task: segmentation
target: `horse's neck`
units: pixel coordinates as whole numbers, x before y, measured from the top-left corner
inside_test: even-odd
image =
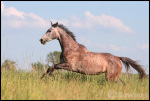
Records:
[[[61,31],[60,34],[59,40],[58,38],[62,51],[63,52],[69,50],[73,48],[73,46],[77,44],[73,39],[71,36],[67,35],[68,34],[64,31]]]

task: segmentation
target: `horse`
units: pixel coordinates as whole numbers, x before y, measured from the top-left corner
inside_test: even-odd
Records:
[[[52,75],[55,69],[63,69],[87,75],[97,75],[103,73],[105,73],[105,76],[108,81],[120,81],[124,84],[125,84],[120,78],[119,80],[119,76],[122,70],[122,62],[124,64],[126,69],[128,70],[130,67],[131,65],[139,74],[139,79],[141,79],[146,76],[146,74],[143,68],[135,61],[127,57],[120,57],[113,55],[109,53],[102,53],[90,52],[84,45],[80,44],[76,41],[75,35],[66,27],[62,24],[58,24],[58,22],[57,21],[54,25],[51,21],[51,28],[49,28],[45,34],[44,34],[40,40],[41,44],[45,45],[46,43],[52,40],[56,39],[59,41],[61,48],[61,52],[62,50],[60,57],[61,62],[52,66],[49,67],[46,72],[42,75],[41,80],[46,74]]]

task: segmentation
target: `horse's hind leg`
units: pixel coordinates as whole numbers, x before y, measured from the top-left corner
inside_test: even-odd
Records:
[[[42,76],[41,79],[47,75],[47,74],[51,76],[52,76],[52,74],[54,71],[54,66],[50,66],[47,70]]]
[[[106,79],[109,81],[115,81],[124,82],[122,80],[118,78],[120,74],[122,69],[122,65],[119,59],[117,58],[113,61],[109,61],[109,63],[106,74]]]
[[[120,75],[116,76],[107,76],[107,73],[106,76],[107,81],[109,81],[120,82],[125,86],[126,85],[118,76]]]
[[[117,81],[121,82],[125,87],[126,85],[118,76],[118,80],[117,78],[116,83]]]

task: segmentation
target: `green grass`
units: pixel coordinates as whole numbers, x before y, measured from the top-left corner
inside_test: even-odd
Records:
[[[121,74],[120,77],[126,84],[126,86],[123,86],[122,83],[108,82],[105,80],[105,76],[104,74],[98,75],[90,75],[88,76],[76,73],[70,72],[66,72],[60,73],[62,72],[56,71],[54,72],[52,77],[48,77],[48,76],[41,80],[40,78],[42,74],[43,73],[38,73],[22,71],[15,71],[1,70],[1,100],[62,100],[60,99],[67,100],[79,100],[77,99],[84,100],[106,100],[113,99],[122,100],[120,99],[144,100],[149,99],[149,79],[147,78],[143,79],[142,83],[138,78],[138,75],[133,74],[128,76],[128,78],[126,74]]]

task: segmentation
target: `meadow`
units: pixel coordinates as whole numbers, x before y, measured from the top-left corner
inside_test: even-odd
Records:
[[[52,76],[52,77],[47,76],[43,79],[41,80],[40,78],[42,74],[42,72],[23,71],[21,70],[16,71],[3,69],[1,67],[1,100],[149,100],[149,77],[145,78],[144,78],[142,82],[138,79],[138,75],[136,74],[129,74],[121,73],[120,78],[126,83],[126,87],[121,83],[112,82],[108,82],[105,80],[105,76],[104,74],[98,75],[85,75],[72,72],[65,72],[55,71]]]

